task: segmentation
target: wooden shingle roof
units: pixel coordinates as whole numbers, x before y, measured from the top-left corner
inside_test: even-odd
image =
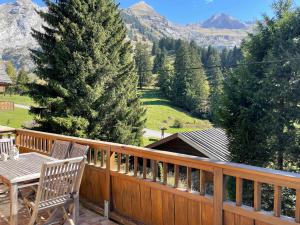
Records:
[[[0,61],[0,84],[3,84],[8,85],[12,84],[12,82],[10,78],[9,77],[6,72],[4,63],[1,63]]]
[[[224,161],[229,161],[229,157],[230,153],[228,149],[228,138],[224,130],[217,128],[210,128],[212,129],[198,131],[178,133],[170,136],[152,144],[146,147],[155,149],[158,146],[168,142],[177,138],[181,139],[183,141],[195,149],[199,151],[203,154],[212,159]]]

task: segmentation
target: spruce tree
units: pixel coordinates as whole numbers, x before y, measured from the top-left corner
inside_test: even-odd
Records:
[[[152,64],[150,54],[148,50],[147,45],[141,43],[137,43],[135,51],[135,58],[134,56],[136,68],[137,69],[139,88],[142,89],[143,89],[143,87],[148,85],[151,83],[152,79]]]
[[[300,151],[299,128],[298,123],[300,115],[299,105],[300,97],[300,67],[298,61],[292,59],[298,57],[300,50],[300,44],[298,40],[300,36],[300,9],[292,10],[290,0],[280,0],[274,6],[276,16],[273,18],[265,17],[263,22],[259,22],[256,34],[251,34],[243,44],[242,49],[245,54],[244,62],[226,78],[224,85],[224,93],[220,112],[222,116],[220,117],[222,126],[226,129],[230,140],[230,148],[231,156],[233,161],[248,164],[287,170],[299,171],[300,165],[299,155]]]
[[[210,86],[211,91],[210,94],[209,101],[210,99],[210,109],[211,119],[216,126],[218,122],[218,114],[220,103],[220,99],[222,92],[223,75],[221,69],[217,66],[221,66],[221,60],[218,52],[215,52],[208,56],[207,67],[206,73]]]
[[[144,123],[144,110],[141,106],[137,92],[137,78],[134,68],[131,45],[126,39],[126,28],[120,16],[120,11],[113,0],[80,0],[52,1],[46,0],[47,11],[40,11],[39,15],[45,20],[44,32],[33,30],[33,36],[40,45],[40,49],[32,51],[32,57],[36,66],[36,74],[43,82],[31,84],[29,88],[29,94],[41,108],[33,108],[31,112],[35,115],[35,119],[38,125],[37,129],[50,132],[129,144],[139,144]]]
[[[21,68],[21,69],[18,73],[16,84],[16,85],[15,89],[18,94],[23,95],[27,93],[28,91],[28,87],[29,79],[28,75],[29,75],[28,71],[25,70],[25,68]]]
[[[12,85],[7,88],[7,90],[11,95],[15,90],[15,89],[17,78],[17,73],[16,69],[11,61],[9,61],[6,65],[6,72],[11,80],[12,81]]]
[[[180,47],[178,48],[174,65],[175,72],[172,83],[172,93],[175,104],[182,107],[195,114],[203,116],[207,114],[208,110],[208,106],[209,86],[205,73],[202,67],[200,56],[198,53],[197,49],[193,48],[187,43],[181,41]]]
[[[158,85],[161,91],[167,98],[171,98],[172,90],[172,82],[173,72],[173,68],[170,61],[165,55],[164,53],[160,53],[162,54],[158,57],[160,60],[156,67],[158,76]]]

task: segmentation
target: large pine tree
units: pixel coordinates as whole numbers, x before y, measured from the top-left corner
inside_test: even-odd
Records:
[[[260,22],[255,33],[250,35],[242,45],[242,49],[245,55],[244,62],[226,78],[224,85],[224,91],[222,107],[220,107],[220,123],[226,129],[230,139],[230,150],[233,161],[243,163],[260,166],[271,167],[279,169],[300,171],[300,164],[299,155],[300,151],[299,126],[300,110],[299,106],[300,98],[300,67],[299,63],[300,43],[300,8],[292,9],[292,0],[278,0],[274,5],[274,18],[265,17],[263,22]]]
[[[172,83],[172,87],[173,101],[179,106],[183,107],[194,114],[200,115],[202,116],[207,114],[208,108],[209,85],[204,70],[203,71],[201,60],[197,50],[194,46],[182,41],[176,53],[176,58],[174,64],[174,68],[175,72]]]
[[[144,123],[144,110],[141,106],[137,92],[137,77],[134,71],[134,63],[130,44],[126,39],[126,29],[121,19],[118,7],[113,0],[63,0],[53,1],[45,0],[48,10],[38,12],[47,25],[43,27],[45,32],[33,31],[33,36],[38,42],[41,48],[37,50],[32,50],[32,57],[36,65],[36,74],[43,81],[30,85],[30,95],[42,109],[33,108],[32,112],[40,130],[51,132],[129,144],[139,144]]]

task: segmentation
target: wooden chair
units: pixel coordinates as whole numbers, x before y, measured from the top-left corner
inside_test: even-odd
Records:
[[[33,225],[39,222],[41,213],[48,212],[48,217],[46,221],[42,221],[42,224],[52,224],[54,223],[63,224],[68,221],[71,224],[77,224],[79,213],[79,192],[80,186],[85,164],[82,156],[78,158],[68,159],[45,163],[41,170],[41,175],[35,200],[31,202],[31,199],[24,198],[24,202],[26,206],[31,214],[31,218],[28,225]]]
[[[50,154],[51,157],[56,159],[61,160],[68,158],[69,152],[69,150],[71,146],[71,142],[59,140],[55,140],[53,144],[51,149]],[[32,198],[33,195],[34,197],[37,191],[37,185],[32,185],[31,187],[30,185],[31,191],[32,192],[27,193],[27,198]],[[38,183],[38,180],[34,181],[30,183]],[[24,185],[26,185],[29,183],[25,182]],[[24,196],[23,192],[22,195],[23,196]]]
[[[0,139],[0,153],[4,153],[9,155],[9,153],[13,148],[14,144],[13,146],[13,140],[11,139]]]
[[[71,144],[71,143],[67,141],[55,140],[53,144],[51,149],[51,153],[50,156],[52,157],[60,160],[65,159],[68,157],[69,151]]]
[[[3,153],[7,154],[8,156],[9,154],[9,152],[13,149],[14,145],[13,144],[13,140],[11,139],[0,139],[0,154]],[[9,190],[7,186],[3,185],[1,181],[0,183],[0,199],[5,198],[7,198],[8,194],[8,190]]]
[[[73,143],[69,153],[69,158],[83,157],[86,158],[87,153],[89,148],[90,147],[86,145],[76,144],[78,143]]]

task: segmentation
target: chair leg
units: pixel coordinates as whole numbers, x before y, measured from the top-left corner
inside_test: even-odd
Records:
[[[75,224],[78,224],[79,214],[79,206],[80,208],[79,203],[79,196],[76,196],[74,199],[74,203],[72,211],[72,217]]]

